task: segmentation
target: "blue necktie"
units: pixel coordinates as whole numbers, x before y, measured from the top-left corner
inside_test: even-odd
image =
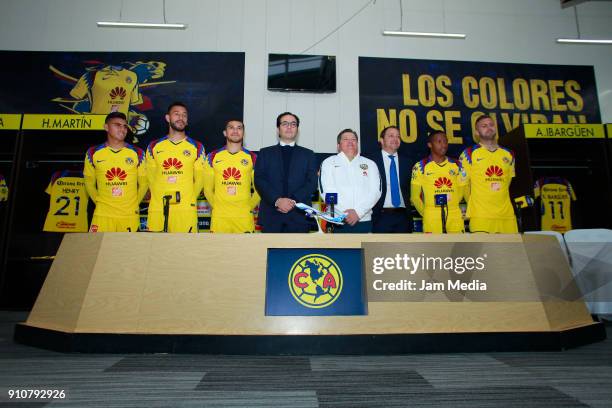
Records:
[[[395,207],[399,207],[401,203],[400,193],[398,181],[398,176],[397,169],[395,161],[395,156],[389,154],[390,162],[390,175],[391,197],[392,205]]]

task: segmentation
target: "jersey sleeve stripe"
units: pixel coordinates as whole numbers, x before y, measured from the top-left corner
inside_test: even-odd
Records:
[[[208,154],[206,160],[207,158],[208,164],[211,166],[209,167],[213,167],[213,162],[214,158],[218,152],[218,148],[217,150],[214,150]]]

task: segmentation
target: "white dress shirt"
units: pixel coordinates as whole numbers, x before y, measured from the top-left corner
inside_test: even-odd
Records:
[[[350,162],[345,154],[341,152],[324,160],[321,165],[320,174],[320,193],[324,199],[326,193],[338,193],[338,200],[334,213],[339,214],[349,209],[355,210],[361,221],[370,221],[372,209],[379,199],[381,194],[381,184],[379,172],[376,164],[371,160],[359,155],[355,157]]]
[[[390,171],[390,167],[391,161],[389,157],[389,153],[381,149],[385,171],[386,181],[387,190],[386,188],[386,195],[383,206],[385,208],[394,208],[391,197]],[[397,153],[393,154],[395,157],[395,161],[397,173],[398,183],[398,188],[400,185],[399,170],[399,158]],[[400,187],[400,207],[405,207],[405,203],[403,195]]]

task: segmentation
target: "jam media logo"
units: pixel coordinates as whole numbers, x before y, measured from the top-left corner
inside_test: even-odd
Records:
[[[241,172],[237,169],[234,167],[229,167],[223,171],[223,179],[226,180],[232,178],[237,181],[240,180],[241,176]]]
[[[340,269],[335,261],[325,255],[317,254],[309,254],[302,257],[294,263],[290,270],[288,277],[288,281],[289,289],[293,297],[302,305],[309,308],[323,308],[331,305],[339,298],[343,285],[343,277]]]
[[[169,158],[165,160],[164,161],[162,165],[165,170],[168,170],[172,168],[178,169],[182,169],[183,165],[181,161],[175,158]]]
[[[119,87],[119,86],[112,89],[109,95],[110,95],[111,99],[115,100],[118,96],[120,99],[124,99],[127,95],[127,94],[126,90],[122,87]]]
[[[125,180],[126,176],[127,178],[127,174],[125,171],[118,167],[114,167],[106,171],[105,175],[108,181],[112,181],[116,178],[117,178],[121,181]]]
[[[485,173],[488,177],[496,176],[499,177],[503,176],[503,171],[500,167],[495,165],[492,165],[488,167]]]
[[[434,184],[436,188],[440,188],[445,187],[450,188],[452,187],[452,183],[451,180],[445,177],[439,177],[434,183]]]

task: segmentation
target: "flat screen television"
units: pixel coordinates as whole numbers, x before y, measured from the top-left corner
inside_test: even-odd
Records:
[[[274,91],[301,92],[330,93],[336,92],[336,71],[335,56],[309,55],[269,54],[268,75],[268,90]]]

